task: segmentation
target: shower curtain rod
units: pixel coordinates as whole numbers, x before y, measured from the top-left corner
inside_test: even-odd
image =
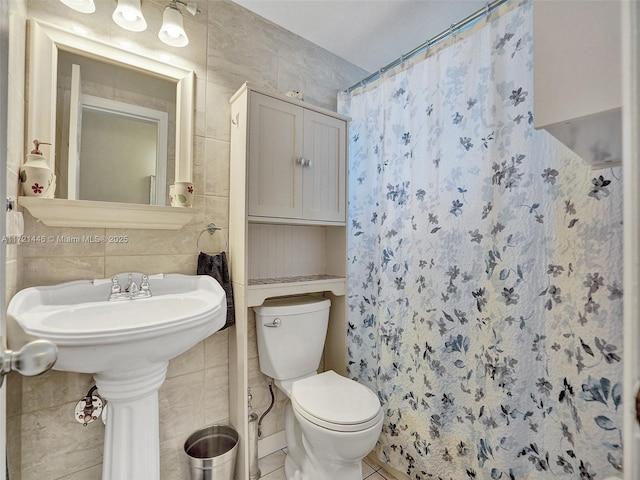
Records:
[[[416,55],[428,49],[437,43],[452,35],[457,31],[469,25],[479,19],[484,15],[489,15],[495,9],[509,0],[495,0],[487,3],[485,7],[468,16],[459,22],[451,24],[449,28],[443,31],[407,53],[398,58],[362,80],[343,91],[345,93],[349,93],[355,89],[363,86],[377,79],[383,74],[410,59]]]

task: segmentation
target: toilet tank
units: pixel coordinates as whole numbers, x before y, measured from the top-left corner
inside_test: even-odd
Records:
[[[287,380],[315,373],[318,369],[324,346],[328,324],[330,300],[319,297],[302,296],[266,300],[260,307],[254,307],[260,368],[264,374],[278,380]]]

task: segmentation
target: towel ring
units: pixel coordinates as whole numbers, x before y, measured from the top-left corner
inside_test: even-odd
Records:
[[[200,251],[199,242],[204,232],[208,232],[212,235],[213,234],[217,231],[222,229],[223,228],[217,226],[213,223],[210,223],[208,226],[199,233],[196,243],[197,250]],[[225,246],[224,250],[226,251],[228,248],[228,241],[226,235],[224,235],[225,242]]]

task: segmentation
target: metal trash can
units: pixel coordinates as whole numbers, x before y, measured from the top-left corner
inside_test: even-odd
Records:
[[[232,427],[223,425],[214,425],[198,430],[189,436],[184,445],[184,450],[189,460],[190,480],[233,480],[235,471],[236,457],[239,438],[238,434]]]

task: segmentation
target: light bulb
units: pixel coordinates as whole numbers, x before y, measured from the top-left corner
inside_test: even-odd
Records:
[[[116,8],[113,13],[112,17],[115,23],[127,30],[137,32],[146,30],[147,24],[141,11],[140,0],[118,0]]]
[[[170,28],[166,30],[167,35],[172,38],[175,39],[179,38],[181,33],[178,29],[174,28]]]
[[[122,14],[123,18],[130,22],[133,22],[138,18],[134,11],[126,10],[122,12]]]
[[[181,12],[174,6],[170,5],[165,8],[163,15],[163,23],[158,34],[159,39],[164,43],[171,46],[180,47],[186,46],[189,41],[183,26],[183,20]]]

